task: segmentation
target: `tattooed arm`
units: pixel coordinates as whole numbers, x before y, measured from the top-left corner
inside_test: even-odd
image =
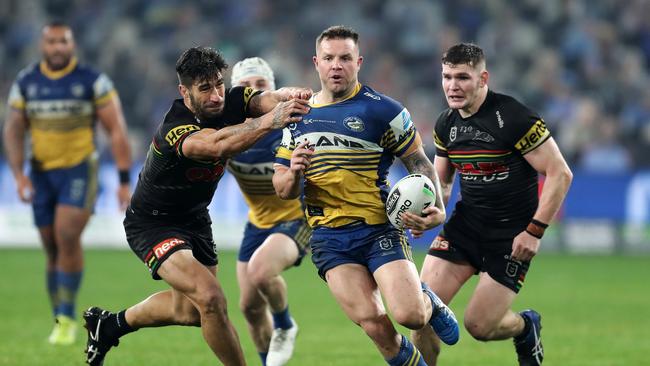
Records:
[[[183,142],[182,149],[183,155],[194,160],[210,161],[222,158],[228,158],[247,149],[271,130],[284,128],[287,124],[301,121],[303,115],[309,111],[307,101],[300,99],[278,103],[272,111],[258,118],[248,119],[243,123],[216,130],[207,128],[191,135]]]
[[[402,217],[405,228],[410,229],[415,237],[421,236],[423,231],[427,230],[439,225],[445,221],[446,217],[445,202],[443,199],[443,190],[441,186],[440,180],[434,166],[426,155],[422,146],[419,146],[415,151],[401,158],[401,160],[410,174],[422,174],[430,178],[434,185],[436,197],[435,206],[431,206],[422,211],[423,217],[406,212]]]
[[[253,97],[248,104],[248,110],[251,117],[258,117],[272,110],[278,103],[294,99],[309,100],[312,94],[312,90],[303,88],[291,87],[285,87],[272,91],[266,91]]]

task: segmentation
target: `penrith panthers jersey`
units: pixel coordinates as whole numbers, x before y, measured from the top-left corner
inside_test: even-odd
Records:
[[[386,223],[385,202],[389,185],[387,179],[388,170],[395,158],[407,155],[419,147],[421,142],[407,109],[394,100],[358,83],[353,95],[343,101],[321,105],[311,105],[311,109],[301,122],[290,125],[283,130],[283,140],[276,156],[276,163],[289,166],[292,152],[299,143],[307,139],[315,150],[310,167],[305,171],[304,192],[305,210],[310,226],[338,227],[355,222],[364,222],[371,225]]]
[[[477,112],[468,118],[462,118],[457,110],[448,109],[440,115],[435,126],[434,137],[438,156],[448,158],[453,166],[459,172],[462,199],[455,209],[466,215],[491,222],[504,223],[530,220],[538,205],[538,172],[524,159],[524,155],[538,147],[550,138],[550,134],[542,118],[511,97],[489,91],[486,99]]]
[[[219,128],[243,122],[248,115],[248,102],[256,93],[250,88],[236,87],[226,91],[224,111],[222,115],[211,121],[200,121],[185,105],[182,99],[175,100],[155,133],[131,201],[131,210],[137,214],[152,216],[182,216],[206,211],[225,169],[225,158],[214,161],[197,161],[185,157],[182,152],[182,145],[186,138],[203,128]]]
[[[282,200],[277,196],[273,186],[272,179],[274,172],[273,165],[275,158],[275,154],[280,144],[282,136],[282,130],[273,130],[247,150],[233,157],[228,163],[228,170],[235,177],[249,207],[248,220],[258,228],[270,228],[280,222],[299,219],[304,217],[300,200]]]

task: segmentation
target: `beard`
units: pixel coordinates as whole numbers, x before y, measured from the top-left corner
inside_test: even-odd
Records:
[[[192,108],[197,118],[202,121],[208,122],[213,121],[222,115],[222,111],[216,112],[211,112],[207,111],[199,101],[195,99],[191,92],[189,95]]]
[[[45,56],[45,61],[49,69],[56,71],[63,69],[70,64],[72,58],[72,54],[57,53],[55,54]]]

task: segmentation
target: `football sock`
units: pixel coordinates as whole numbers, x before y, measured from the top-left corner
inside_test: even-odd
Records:
[[[266,360],[268,353],[269,352],[258,352],[261,359],[262,363],[263,366],[266,366]]]
[[[46,275],[46,281],[47,289],[53,314],[55,317],[57,314],[58,301],[57,296],[57,274],[55,270],[47,270]]]
[[[287,307],[283,310],[277,313],[273,313],[272,315],[274,323],[274,328],[288,329],[292,327],[293,323],[290,316],[288,304]]]
[[[134,330],[127,322],[125,318],[125,314],[126,310],[123,310],[117,313],[111,313],[106,321],[102,325],[107,335],[112,338],[119,338],[126,334],[133,332]]]
[[[73,318],[75,317],[75,302],[82,277],[82,272],[73,272],[69,273],[61,271],[56,271],[57,292],[56,296],[58,301],[56,313],[57,315],[61,314]]]
[[[523,319],[525,324],[523,329],[521,333],[513,338],[515,338],[515,340],[520,340],[526,337],[530,331],[531,325],[531,321],[526,316],[520,315]]]
[[[427,366],[423,358],[418,350],[414,346],[406,337],[402,335],[402,339],[399,351],[397,355],[393,358],[385,361],[391,366]]]

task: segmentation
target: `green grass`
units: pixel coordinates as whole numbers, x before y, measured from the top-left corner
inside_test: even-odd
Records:
[[[534,263],[514,309],[521,309],[532,306],[544,315],[543,339],[546,351],[546,365],[603,365],[648,365],[650,325],[650,259],[619,256],[577,256],[542,254]],[[0,267],[2,274],[0,287],[0,365],[82,365],[84,336],[71,347],[52,347],[45,342],[53,323],[44,289],[43,256],[39,250],[0,250]],[[360,329],[346,319],[309,261],[285,273],[289,286],[291,310],[301,328],[292,365],[349,365],[359,366],[384,364],[371,342]],[[151,293],[165,288],[164,283],[151,281],[145,267],[129,251],[89,250],[86,254],[86,271],[78,306],[80,310],[91,305],[99,305],[112,310],[118,310],[141,300]],[[219,363],[204,342],[197,328],[167,327],[155,329],[143,329],[122,339],[122,344],[108,355],[107,365],[213,365]],[[498,366],[517,364],[511,341],[483,343],[474,340],[463,330],[459,344],[453,347],[445,347],[439,365]],[[238,292],[235,279],[235,253],[223,251],[220,255],[220,277],[229,300],[229,313],[237,328],[249,365],[259,365],[258,357],[246,331],[244,320],[237,307]],[[451,306],[461,321],[464,307],[475,282],[471,282],[458,296]],[[422,262],[422,253],[417,256],[416,264]]]

